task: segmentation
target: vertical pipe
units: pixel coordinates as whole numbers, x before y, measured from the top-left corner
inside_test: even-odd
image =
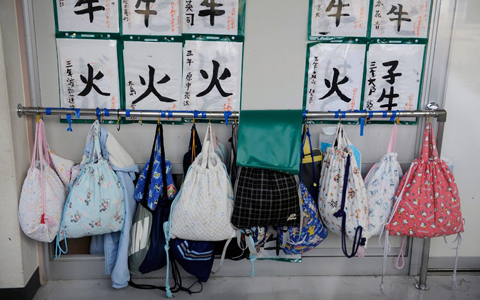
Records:
[[[427,277],[429,257],[431,241],[432,240],[428,238],[423,240],[422,256],[421,261],[419,280],[419,282],[415,285],[417,289],[423,290],[425,291],[429,289],[429,288],[426,282],[427,281]],[[442,145],[443,141],[444,130],[445,120],[439,120],[437,130],[437,142],[436,140],[438,154],[441,156]]]
[[[29,84],[30,94],[31,100],[29,99],[27,100],[28,106],[41,106],[39,83],[39,73],[37,61],[37,52],[33,11],[33,1],[27,0],[22,0],[23,16],[24,25],[25,31],[25,41],[27,57]]]

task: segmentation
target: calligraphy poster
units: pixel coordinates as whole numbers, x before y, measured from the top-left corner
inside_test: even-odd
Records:
[[[431,6],[431,0],[375,0],[372,9],[371,37],[380,37],[384,38],[388,37],[395,38],[427,38]]]
[[[182,106],[181,95],[182,69],[182,43],[172,42],[161,42],[157,43],[145,42],[124,42],[124,49],[125,90],[126,106],[127,109],[152,110],[175,110]]]
[[[180,0],[158,0],[154,1],[150,0],[122,0],[122,12],[123,34],[142,35],[149,35],[172,36],[181,35],[180,28]]]
[[[205,34],[228,35],[238,35],[239,0],[182,0],[183,20],[183,33],[190,34]]]
[[[102,108],[115,109],[120,108],[119,77],[117,59],[117,42],[113,40],[60,39],[57,39],[57,51],[59,78],[60,94],[61,107],[76,108]]]
[[[75,32],[94,32],[117,33],[119,32],[119,9],[117,1],[107,0],[56,0],[56,10],[58,31]]]
[[[313,40],[323,36],[336,36],[359,37],[366,37],[369,17],[369,6],[370,0],[311,0],[310,5],[311,18],[310,29],[310,39]]]
[[[242,71],[242,60],[243,44],[235,42],[211,41],[189,41],[185,42],[183,53],[183,82],[182,86],[183,92],[183,105],[185,109],[190,110],[213,111],[238,111],[240,106],[241,85]]]
[[[306,95],[307,105],[307,110],[312,111],[339,111],[356,110],[360,108],[362,90],[364,65],[366,45],[362,44],[340,43],[319,43],[310,45],[309,51],[308,70],[306,75],[307,85]]]
[[[364,104],[365,109],[370,110],[418,110],[419,95],[423,70],[423,61],[425,50],[425,45],[411,44],[371,44],[367,56]]]

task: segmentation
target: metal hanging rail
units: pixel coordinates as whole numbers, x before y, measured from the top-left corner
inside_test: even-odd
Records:
[[[114,117],[131,117],[154,118],[199,118],[224,120],[226,116],[225,112],[184,111],[139,110],[105,109],[88,109],[62,108],[54,107],[50,108],[46,107],[23,107],[20,103],[17,107],[17,113],[19,117],[26,115],[68,115],[66,114],[74,115],[78,114],[82,116],[96,116],[100,115]],[[336,118],[346,119],[375,118],[394,118],[431,117],[437,119],[438,122],[445,122],[447,114],[445,110],[441,109],[432,109],[430,110],[406,111],[356,111],[322,112],[306,112],[306,117],[311,120],[333,119]],[[228,114],[227,117],[233,119],[239,117],[239,112],[235,111]]]
[[[223,120],[230,119],[234,119],[239,117],[239,111],[226,113],[222,112],[188,111],[171,111],[149,110],[95,109],[60,108],[56,107],[49,108],[45,107],[24,107],[18,103],[17,110],[18,117],[22,117],[25,115],[61,115],[92,116],[121,117],[156,118],[197,118]],[[434,102],[427,105],[426,110],[408,111],[349,111],[327,112],[306,112],[305,115],[310,120],[335,119],[357,119],[366,118],[373,119],[388,118],[393,120],[397,118],[434,118],[438,121],[437,138],[437,149],[440,156],[443,140],[444,126],[447,119],[447,111],[439,108]],[[430,248],[430,239],[423,239],[421,262],[419,278],[419,282],[415,285],[418,289],[426,291],[430,288],[426,285]]]

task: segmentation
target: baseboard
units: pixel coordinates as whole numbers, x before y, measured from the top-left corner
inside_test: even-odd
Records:
[[[24,288],[6,288],[0,289],[0,299],[19,300],[32,300],[37,292],[41,285],[40,283],[39,268],[37,268],[27,284]]]
[[[455,262],[455,257],[430,257],[429,262],[429,271],[453,270]],[[458,257],[458,270],[473,271],[480,271],[480,257]]]
[[[376,276],[381,275],[382,269],[382,259],[378,257],[369,257],[348,259],[344,257],[303,257],[301,263],[294,263],[260,260],[255,262],[255,276],[345,276],[369,275]],[[73,280],[96,279],[107,279],[111,277],[104,274],[105,266],[103,257],[97,256],[90,257],[86,255],[72,255],[71,257],[52,260],[50,263],[50,271],[47,280]],[[220,273],[212,276],[215,277],[246,277],[250,276],[251,266],[249,260],[237,261],[226,260]],[[408,267],[401,270],[394,268],[396,257],[388,257],[387,262],[387,275],[404,275],[408,274]],[[136,278],[165,278],[165,269],[135,277]],[[187,277],[191,276],[181,270],[182,277]],[[218,264],[218,260],[214,264],[214,270]]]

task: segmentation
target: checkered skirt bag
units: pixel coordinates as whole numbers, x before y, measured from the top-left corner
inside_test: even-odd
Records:
[[[253,168],[240,167],[235,188],[235,205],[231,221],[234,226],[239,229],[260,226],[299,226],[300,222],[300,200],[297,181],[293,175],[283,173],[270,170]]]

